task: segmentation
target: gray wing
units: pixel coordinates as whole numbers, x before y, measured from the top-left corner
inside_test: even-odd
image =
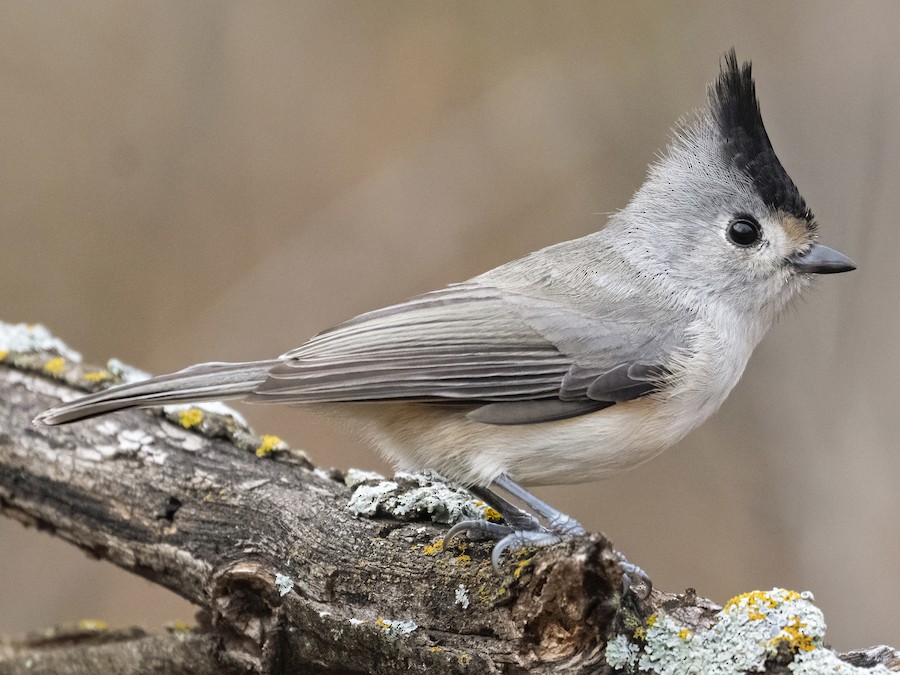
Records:
[[[470,406],[470,418],[490,424],[525,424],[581,415],[653,392],[666,373],[666,367],[681,336],[671,326],[662,331],[637,317],[601,319],[556,302],[468,282],[418,297],[398,305],[367,313],[318,335],[299,348],[285,354],[249,400],[277,400],[300,403],[386,401],[400,400]]]

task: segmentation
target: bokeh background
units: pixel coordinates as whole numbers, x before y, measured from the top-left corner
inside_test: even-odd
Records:
[[[857,259],[858,272],[826,279],[762,342],[742,380],[718,416],[655,461],[613,481],[539,491],[590,528],[602,530],[664,590],[693,588],[720,602],[741,591],[782,586],[813,591],[830,624],[829,638],[839,649],[900,640],[895,630],[900,591],[898,317],[900,266],[900,3],[740,2],[208,2],[1,3],[0,13],[0,320],[45,323],[94,363],[115,356],[149,371],[165,372],[202,360],[244,360],[278,355],[320,330],[358,313],[465,278],[537,248],[593,231],[627,201],[677,118],[700,105],[728,47],[754,62],[764,115],[776,150],[819,218],[823,240]],[[0,631],[16,632],[86,617],[152,626],[193,615],[184,601],[44,535],[0,519]],[[258,430],[280,435],[324,465],[386,469],[363,444],[327,422],[292,408],[243,408]]]

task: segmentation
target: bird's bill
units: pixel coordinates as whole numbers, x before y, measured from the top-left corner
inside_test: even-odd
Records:
[[[790,256],[790,262],[797,271],[810,274],[827,274],[838,273],[855,270],[856,266],[851,259],[837,251],[821,244],[814,244],[807,252],[801,255]]]

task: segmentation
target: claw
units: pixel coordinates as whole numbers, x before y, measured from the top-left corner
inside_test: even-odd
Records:
[[[556,534],[543,529],[539,530],[521,530],[513,531],[498,542],[494,547],[491,555],[492,567],[496,573],[500,574],[500,560],[504,552],[511,547],[515,547],[521,549],[531,546],[536,547],[544,547],[559,543],[562,539]]]
[[[470,520],[460,522],[453,526],[447,533],[444,538],[445,543],[448,543],[454,538],[464,533],[468,535],[469,540],[502,539],[511,534],[514,530],[508,526],[486,521],[474,520]]]
[[[551,506],[526,490],[505,474],[500,474],[493,483],[524,503],[546,522],[546,527],[533,515],[519,508],[488,487],[472,486],[471,491],[500,512],[507,525],[502,525],[485,521],[463,521],[451,528],[445,537],[446,543],[464,532],[471,539],[493,539],[497,541],[492,551],[491,560],[495,572],[499,573],[502,555],[510,548],[544,547],[584,535],[585,531],[579,522]],[[624,592],[632,592],[640,599],[646,599],[652,591],[652,583],[647,574],[639,567],[630,563],[619,551],[614,551],[618,558],[623,575]]]
[[[614,549],[614,552],[619,559],[619,564],[623,574],[623,592],[632,591],[641,600],[647,599],[650,595],[652,591],[652,581],[644,570],[638,566],[628,561],[622,553]]]

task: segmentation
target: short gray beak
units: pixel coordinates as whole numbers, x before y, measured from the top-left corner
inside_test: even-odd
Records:
[[[788,259],[796,270],[803,273],[816,274],[830,274],[855,270],[856,266],[847,256],[835,250],[820,244],[814,244],[805,254],[792,256]]]

